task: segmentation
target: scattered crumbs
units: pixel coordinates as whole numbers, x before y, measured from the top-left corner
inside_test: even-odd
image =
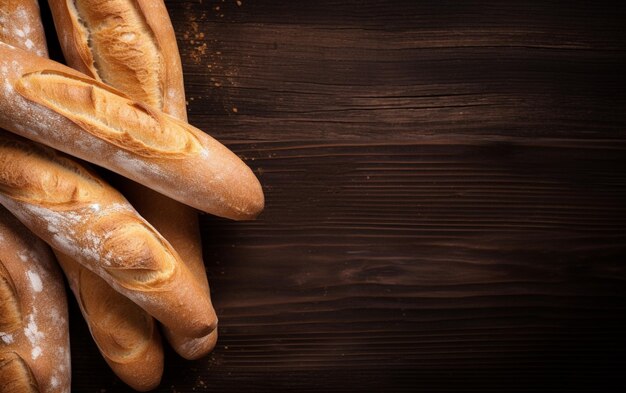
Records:
[[[236,87],[239,70],[236,63],[230,63],[223,53],[222,43],[212,35],[210,28],[211,23],[218,23],[229,18],[234,10],[243,5],[243,1],[239,0],[220,1],[213,1],[210,6],[202,7],[193,6],[191,2],[186,2],[184,7],[185,11],[185,28],[179,35],[184,41],[181,53],[189,63],[198,66],[207,66],[203,69],[211,75],[209,87],[214,88],[210,99],[219,101],[225,114],[238,113],[237,109],[231,100],[228,91],[221,92],[222,87]],[[194,101],[188,97],[187,107]]]
[[[207,45],[206,43],[202,43],[201,45],[195,46],[193,50],[192,49],[191,57],[193,61],[197,64],[201,63],[202,62],[202,58],[206,55]],[[194,43],[193,39],[191,43]]]
[[[192,389],[194,391],[197,389],[206,390],[208,386],[207,385],[204,380],[200,379],[200,377],[199,376],[196,380],[195,385]]]
[[[183,33],[183,37],[192,47],[189,56],[194,63],[199,64],[201,63],[206,55],[207,47],[206,43],[201,42],[205,36],[204,32],[200,31],[201,24],[199,22],[206,20],[206,13],[202,13],[199,17],[195,15],[191,15],[189,18],[189,29]]]

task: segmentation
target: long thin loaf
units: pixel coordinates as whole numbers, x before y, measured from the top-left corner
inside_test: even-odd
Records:
[[[146,391],[156,388],[160,382],[164,365],[164,359],[161,338],[153,318],[130,300],[112,289],[104,280],[69,257],[57,254],[57,258],[61,264],[87,323],[92,336],[105,360],[119,378],[134,389],[140,391]]]
[[[71,371],[69,340],[67,320],[67,307],[63,280],[49,247],[37,238],[5,209],[0,206],[0,392],[7,393],[38,392],[43,393],[70,393]]]
[[[49,247],[36,237],[4,208],[0,206],[0,393],[38,392],[43,393],[70,393],[71,371],[69,333],[67,319],[67,305],[63,280]],[[41,56],[48,55],[36,0],[0,0],[0,41],[20,46]]]
[[[166,7],[161,0],[73,0],[49,0],[57,31],[66,60],[71,67],[97,80],[119,89],[134,99],[160,109],[183,121],[187,120],[182,68],[175,35]],[[118,187],[140,213],[145,218],[169,241],[205,289],[210,294],[202,257],[197,214],[195,210],[131,181],[121,182]],[[205,338],[187,338],[166,327],[164,333],[178,354],[188,359],[195,359],[205,355],[214,348],[217,337],[217,329]]]
[[[136,390],[145,391],[156,387],[160,381],[163,369],[163,353],[161,339],[153,317],[137,305],[108,285],[104,280],[59,251],[55,251],[58,260],[64,271],[77,300],[82,313],[103,357],[118,376]],[[0,13],[6,14],[12,22],[10,27],[2,30],[1,41],[31,51],[41,56],[47,56],[46,43],[36,1],[8,1],[0,0]]]
[[[217,321],[209,298],[168,242],[134,210],[122,196],[91,172],[63,156],[40,145],[0,133],[0,202],[36,234],[56,249],[76,260],[103,278],[115,289],[129,298],[167,326],[172,326],[189,336],[198,337],[206,335],[214,329]]]
[[[187,121],[182,68],[175,36],[167,10],[162,0],[49,0],[56,28],[66,60],[71,67],[95,79],[100,80],[124,92],[134,99],[160,109],[183,121]]]
[[[206,212],[234,219],[251,219],[263,209],[264,199],[260,184],[250,169],[233,153],[221,144],[201,131],[158,110],[128,98],[122,93],[58,63],[38,57],[25,51],[0,43],[0,75],[3,80],[4,94],[0,94],[0,127],[112,170],[177,200]]]

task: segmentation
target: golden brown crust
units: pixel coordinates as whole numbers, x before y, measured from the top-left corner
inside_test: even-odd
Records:
[[[101,125],[98,132],[86,129],[76,123],[68,111],[82,104],[73,102],[82,98],[66,95],[68,101],[61,101],[54,107],[46,107],[45,102],[27,93],[28,75],[34,73],[72,76],[77,82],[65,82],[82,87],[85,77],[66,67],[54,62],[0,43],[0,75],[4,80],[4,94],[0,94],[0,126],[26,137],[112,170],[147,186],[172,198],[206,212],[233,219],[252,219],[263,209],[264,199],[260,184],[250,169],[233,153],[214,139],[191,126],[154,109],[161,133],[174,132],[185,141],[190,134],[198,141],[200,149],[183,157],[149,157],[132,149],[139,137],[127,138],[113,142],[102,136],[109,135],[109,129]],[[107,122],[124,126],[126,134],[133,135],[126,125],[132,125],[144,110],[138,105],[109,109]],[[110,101],[111,105],[124,101],[125,96],[114,90],[110,91],[117,98]],[[102,87],[95,81],[89,81],[93,86]],[[19,84],[22,94],[16,90]]]
[[[169,244],[156,230],[141,218],[119,193],[101,181],[99,188],[93,188],[94,181],[85,179],[86,170],[71,171],[59,163],[62,159],[58,153],[22,139],[18,143],[6,144],[3,140],[16,138],[0,133],[0,157],[4,157],[5,161],[29,164],[13,166],[11,179],[22,179],[9,184],[19,189],[13,193],[7,193],[6,176],[0,176],[0,202],[4,205],[35,233],[59,251],[73,258],[103,278],[115,289],[129,298],[166,325],[175,326],[187,335],[195,337],[206,335],[215,328],[216,318],[209,298]],[[80,198],[57,200],[54,187],[50,188],[50,199],[44,198],[42,193],[35,198],[14,198],[15,193],[21,196],[39,189],[40,179],[55,178],[54,185],[70,185],[74,188],[73,195],[80,195]],[[32,173],[39,173],[32,179]],[[28,146],[22,149],[15,146]],[[0,174],[5,172],[0,167]]]
[[[10,275],[4,266],[4,263],[0,259],[0,332],[5,336],[12,333],[20,328],[22,324],[22,316],[17,291]]]
[[[133,98],[158,108],[182,120],[187,120],[181,64],[173,28],[163,2],[159,0],[144,1],[126,0],[103,1],[99,0],[51,0],[50,4],[59,36],[68,38],[61,40],[65,57],[71,67],[124,92]],[[124,193],[139,211],[173,246],[179,253],[182,259],[209,293],[199,236],[197,214],[194,210],[131,181],[122,184]],[[204,339],[187,338],[165,327],[165,334],[176,351],[185,358],[195,359],[209,353],[215,345],[217,330]],[[153,136],[151,143],[158,142],[162,137],[152,128],[152,134],[146,133],[148,137]],[[169,142],[170,147],[176,144]]]
[[[0,393],[39,393],[40,391],[37,382],[32,373],[29,366],[19,354],[12,352],[0,352]]]
[[[48,247],[31,233],[4,208],[0,206],[0,238],[2,242],[0,249],[0,358],[8,353],[15,353],[24,364],[23,368],[17,368],[16,357],[0,369],[0,380],[21,376],[23,382],[13,381],[16,391],[30,391],[26,387],[39,386],[41,392],[50,393],[69,392],[71,376],[67,314],[64,285],[60,272]],[[25,375],[22,370],[31,370]]]
[[[72,20],[83,25],[79,29],[83,36],[80,42],[85,44],[90,61],[88,65],[91,71],[89,75],[121,90],[137,100],[157,108],[162,108],[164,99],[164,72],[163,57],[153,32],[147,24],[143,15],[134,0],[67,0]]]
[[[194,210],[140,185],[128,182],[121,185],[121,190],[137,209],[141,215],[147,219],[170,243],[179,254],[181,258],[210,297],[210,291],[202,256],[202,249],[198,224],[198,215]],[[200,358],[211,352],[216,345],[218,330],[216,329],[207,336],[199,338],[186,337],[165,326],[164,334],[177,353],[183,357],[191,360]]]
[[[81,309],[96,342],[103,356],[117,375],[136,390],[144,391],[152,389],[159,384],[163,369],[163,354],[161,340],[153,318],[138,306],[112,288],[102,279],[66,256],[59,253],[59,260],[65,268],[66,275],[76,295]],[[58,177],[52,172],[32,172],[28,179],[19,176],[23,171],[13,169],[35,164],[37,155],[22,157],[26,162],[7,162],[0,158],[0,162],[6,182],[24,185],[5,188],[5,192],[11,194],[14,199],[39,203],[52,200],[59,205],[75,203],[87,201],[102,191],[103,183],[69,159],[55,155],[47,155],[43,149],[40,154],[59,165],[62,170],[73,171],[84,180],[83,187],[78,187],[72,182],[67,182],[67,177]],[[16,149],[29,149],[15,139],[8,144],[14,144]],[[101,303],[106,305],[105,312],[99,312]],[[38,14],[31,17],[38,19]],[[19,46],[19,42],[13,43]]]
[[[14,138],[4,133],[4,138],[0,136],[0,148],[7,154],[0,156],[0,191],[10,196],[14,199],[30,203],[40,203],[45,202],[59,205],[86,202],[102,192],[105,185],[102,181],[82,166],[39,145],[29,143],[22,139]],[[44,166],[53,161],[57,168],[56,172],[38,171],[31,171],[26,168]],[[82,181],[79,187],[72,179],[73,175],[79,176]]]
[[[98,79],[126,93],[135,99],[159,108],[175,117],[187,121],[182,70],[175,35],[164,3],[160,0],[52,0],[49,1],[57,30],[61,38],[61,45],[66,59],[70,66],[93,78]]]
[[[53,72],[38,72],[24,75],[16,84],[16,90],[27,99],[37,102],[61,114],[88,132],[121,148],[145,157],[176,159],[199,153],[201,147],[196,137],[171,118],[140,103],[116,94],[105,85],[86,79],[51,71]]]
[[[159,384],[163,370],[163,351],[160,337],[153,318],[141,308],[124,296],[112,289],[105,281],[64,254],[57,252],[57,257],[68,279],[71,289],[75,294],[82,313],[88,324],[91,333],[102,355],[116,375],[135,390],[144,391],[153,389]]]
[[[0,291],[0,392],[25,392],[66,393],[70,391],[71,371],[65,290],[60,272],[48,247],[31,233],[4,209],[0,208]],[[0,41],[4,41],[40,56],[47,56],[47,50],[37,2],[33,0],[0,0]],[[20,189],[20,179],[12,177],[12,164],[0,156],[0,164],[7,172],[3,174],[5,191]],[[38,183],[33,182],[32,198],[52,187],[53,178],[40,178]],[[60,185],[58,196],[61,200],[74,197],[71,190]],[[15,184],[16,188],[10,190],[5,186]],[[5,147],[11,149],[10,142]]]

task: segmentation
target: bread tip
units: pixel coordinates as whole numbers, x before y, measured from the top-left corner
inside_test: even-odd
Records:
[[[240,215],[233,218],[237,221],[246,221],[255,220],[263,211],[265,207],[265,199],[263,190],[261,185],[259,181],[254,177],[253,185],[250,189],[248,197],[248,203],[245,209],[242,210]]]
[[[179,329],[171,328],[172,331],[177,331],[183,335],[192,338],[199,338],[204,337],[210,334],[217,329],[218,324],[218,320],[217,315],[213,307],[211,305],[208,310],[201,317],[196,323],[194,328],[192,328],[192,331],[186,332],[179,331]]]
[[[144,384],[133,383],[131,383],[124,381],[135,390],[141,392],[147,392],[155,389],[160,385],[161,381],[161,377],[160,375],[158,379],[149,381]]]

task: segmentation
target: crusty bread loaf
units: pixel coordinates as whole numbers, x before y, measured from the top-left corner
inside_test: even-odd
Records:
[[[113,0],[104,2],[100,0],[49,0],[57,31],[65,57],[69,66],[95,79],[122,91],[134,99],[149,104],[181,120],[187,120],[182,69],[175,34],[166,8],[162,0]],[[191,208],[129,180],[120,183],[118,187],[140,214],[158,230],[172,245],[209,294],[210,293],[202,256],[197,213]],[[176,351],[186,359],[196,359],[209,353],[216,345],[217,329],[205,338],[191,338],[185,337],[165,327],[165,335]]]
[[[57,257],[68,279],[70,286],[75,294],[90,331],[103,357],[118,377],[134,389],[140,391],[146,391],[156,388],[160,382],[163,370],[163,351],[160,336],[153,318],[142,310],[139,306],[111,288],[104,280],[65,255],[57,253]]]
[[[24,139],[0,133],[0,202],[37,235],[57,250],[76,260],[103,278],[115,289],[129,298],[164,324],[173,327],[189,336],[200,337],[209,333],[215,328],[217,321],[210,299],[169,243],[133,209],[123,197],[93,173],[69,159],[50,149]]]
[[[250,169],[233,153],[214,139],[197,129],[158,110],[128,98],[122,93],[58,63],[38,57],[25,51],[0,43],[0,75],[3,80],[4,94],[0,94],[0,126],[8,130],[107,168],[132,179],[172,198],[206,212],[234,219],[251,219],[263,209],[264,199],[260,184]]]
[[[197,214],[192,210],[160,194],[154,193],[138,184],[121,184],[120,191],[132,202],[142,216],[146,218],[172,245],[178,251],[181,258],[195,278],[204,289],[208,296],[210,296],[209,286],[202,258],[202,248],[198,229]],[[170,343],[177,353],[187,359],[197,359],[209,353],[215,346],[217,339],[217,328],[207,336],[198,338],[187,337],[165,325],[164,333]]]
[[[63,280],[49,248],[37,238],[5,209],[0,207],[0,393],[43,392],[70,392],[71,370],[66,300]],[[38,3],[34,0],[0,0],[0,41],[7,42],[43,56],[47,55],[44,33],[39,16]]]
[[[71,371],[69,341],[67,321],[67,307],[63,280],[49,247],[36,237],[4,208],[0,208],[0,392],[22,393],[20,392],[70,393]]]
[[[181,64],[173,28],[166,8],[162,0],[77,0],[73,1],[59,0],[49,0],[55,24],[66,60],[71,67],[95,79],[101,80],[125,93],[134,99],[160,109],[176,118],[187,121]]]
[[[113,370],[121,379],[136,390],[145,391],[156,387],[160,381],[163,369],[163,352],[160,336],[154,320],[147,312],[113,289],[102,279],[65,255],[57,251],[57,258],[64,270],[85,319],[102,355]],[[42,56],[47,55],[39,13],[36,7],[30,6],[11,13],[21,13],[21,20],[28,19],[22,26],[14,24],[13,29],[3,34],[3,41],[20,48],[32,51]],[[21,29],[33,33],[33,28],[41,34],[36,34],[40,39],[30,46],[25,44],[17,32]],[[8,2],[0,0],[0,12]]]

